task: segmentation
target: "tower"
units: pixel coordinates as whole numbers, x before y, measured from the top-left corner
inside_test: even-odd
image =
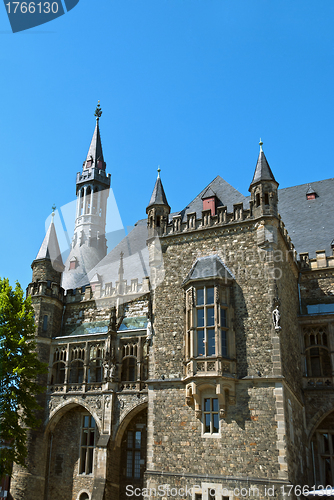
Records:
[[[256,167],[252,181],[249,188],[251,195],[251,205],[252,213],[255,218],[265,215],[270,215],[277,216],[277,206],[278,202],[277,189],[279,185],[275,179],[262,148],[263,143],[260,138],[260,152],[258,158]]]
[[[52,338],[60,334],[64,300],[64,290],[60,287],[61,275],[64,268],[53,219],[54,215],[53,211],[50,225],[37,255],[31,266],[33,271],[32,282],[28,285],[27,294],[31,296],[32,304],[35,313],[36,335],[36,347],[40,361],[49,365],[52,345]],[[29,453],[26,462],[26,469],[14,463],[11,490],[12,498],[21,498],[21,494],[28,500],[36,497],[44,499],[46,465],[47,459],[43,424],[45,419],[47,404],[47,393],[40,393],[36,398],[41,408],[37,415],[41,422],[40,427],[27,431],[27,442]],[[38,380],[43,386],[47,386],[47,374],[39,376]]]
[[[168,222],[168,216],[170,212],[170,207],[168,204],[160,176],[160,168],[158,168],[158,175],[152,194],[149,204],[146,209],[146,212],[148,216],[148,227],[149,237],[155,233],[159,235],[159,236],[165,232]]]
[[[107,201],[109,194],[111,175],[106,173],[106,164],[104,160],[99,125],[99,120],[102,114],[99,102],[95,112],[96,124],[92,139],[86,159],[83,164],[82,171],[77,173],[76,184],[76,196],[77,200],[76,207],[75,226],[70,253],[65,265],[65,271],[62,282],[64,289],[73,289],[86,275],[107,253],[107,245],[105,236]]]

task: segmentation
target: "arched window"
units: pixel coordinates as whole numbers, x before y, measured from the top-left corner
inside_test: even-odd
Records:
[[[307,377],[331,377],[332,370],[331,365],[330,355],[328,347],[328,340],[326,331],[326,327],[322,326],[304,327],[305,358],[306,364],[305,369]]]
[[[136,379],[136,358],[131,356],[123,359],[122,364],[122,375],[121,380],[130,382],[131,381],[135,381]]]
[[[61,361],[54,363],[52,369],[51,381],[51,385],[56,384],[63,384],[65,380],[65,363]]]
[[[264,196],[264,199],[265,205],[269,206],[269,194],[266,192]]]
[[[96,383],[102,382],[102,359],[94,359],[90,361],[88,376],[88,382],[91,383],[97,382]]]
[[[82,383],[83,381],[84,370],[83,361],[77,360],[71,362],[70,369],[70,375],[69,382],[72,383]]]
[[[86,192],[86,199],[85,214],[88,214],[90,212],[91,200],[91,188],[92,187],[88,186]]]
[[[88,493],[84,492],[80,495],[79,500],[89,500],[89,496]]]
[[[332,412],[321,421],[314,432],[311,442],[311,455],[313,463],[312,470],[314,474],[313,483],[317,485],[322,484],[326,489],[326,485],[333,485],[334,479],[334,424],[333,426],[334,418],[334,412]]]
[[[92,474],[93,470],[93,464],[94,452],[96,436],[96,424],[94,418],[90,415],[83,415],[82,421],[81,434],[80,460],[79,467],[79,474]],[[82,498],[89,498],[88,496]]]
[[[82,188],[80,192],[80,202],[79,215],[83,215],[84,211],[83,210],[84,192],[84,189]]]

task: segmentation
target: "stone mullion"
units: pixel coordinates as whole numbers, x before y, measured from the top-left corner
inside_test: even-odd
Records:
[[[67,392],[68,383],[69,383],[70,364],[70,344],[67,344],[66,354],[65,373],[64,383],[65,387],[65,392]]]
[[[90,186],[91,190],[90,197],[90,203],[89,212],[90,216],[92,214],[93,198],[93,188],[94,187]]]
[[[220,335],[220,304],[220,299],[219,288],[217,285],[215,288],[215,302],[214,307],[215,321],[214,319],[215,327],[215,357],[221,356]]]
[[[142,346],[142,342],[143,338],[141,337],[140,336],[138,340],[137,355],[137,380],[139,383],[142,377],[141,375],[142,367],[142,350],[143,352]]]
[[[97,214],[99,217],[100,213],[101,197],[101,191],[98,187],[98,193],[97,208]]]
[[[77,199],[77,204],[76,219],[78,218],[80,214],[80,210],[81,196],[81,190],[80,188],[79,193]]]
[[[86,211],[86,196],[87,186],[85,186],[84,189],[83,207],[83,215],[85,215]]]
[[[88,342],[85,342],[85,347],[84,366],[84,370],[83,379],[84,391],[86,391],[88,380],[88,376],[87,378],[88,372],[88,365],[89,361],[88,356]]]
[[[328,341],[328,345],[330,350],[330,354],[332,370],[332,382],[334,385],[334,323],[328,323],[327,334]]]

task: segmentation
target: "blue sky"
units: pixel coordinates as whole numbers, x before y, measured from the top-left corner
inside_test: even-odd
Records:
[[[281,188],[333,177],[333,147],[334,1],[209,0],[80,0],[79,4],[67,14],[51,22],[24,32],[12,34],[4,5],[0,8],[1,116],[0,126],[2,174],[0,205],[2,216],[0,256],[0,276],[8,277],[13,285],[17,278],[25,289],[31,278],[30,265],[37,253],[45,233],[45,222],[54,203],[60,208],[75,199],[75,178],[86,156],[95,124],[94,111],[99,98],[103,111],[100,125],[107,170],[111,173],[113,194],[124,226],[130,226],[145,215],[159,166],[168,201],[174,211],[180,210],[218,174],[244,194],[248,192],[259,150],[258,141],[262,138],[267,159]]]

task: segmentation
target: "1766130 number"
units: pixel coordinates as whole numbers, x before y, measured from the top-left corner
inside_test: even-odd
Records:
[[[50,14],[48,13],[57,14],[59,7],[57,2],[18,2],[8,2],[6,5],[8,14],[14,13],[30,14],[39,13]]]

